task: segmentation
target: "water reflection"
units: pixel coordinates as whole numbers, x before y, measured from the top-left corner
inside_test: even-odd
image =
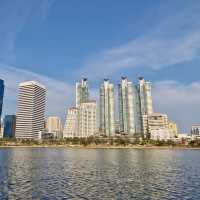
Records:
[[[140,149],[136,150],[126,149],[117,150],[91,149],[69,149],[39,148],[37,149],[27,148],[0,149],[0,199],[150,199],[154,200],[161,199],[200,199],[200,155],[199,151],[191,150],[162,150],[150,149],[144,150]]]

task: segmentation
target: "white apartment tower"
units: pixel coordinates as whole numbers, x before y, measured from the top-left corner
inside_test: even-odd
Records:
[[[119,84],[118,85],[118,90],[119,108],[119,116],[120,128],[120,132],[127,134],[130,136],[134,136],[134,135],[136,131],[134,116],[134,98],[133,87],[132,82],[128,81],[126,77],[122,77],[121,79],[121,83]]]
[[[105,135],[109,137],[114,136],[115,134],[115,116],[114,109],[115,111],[114,96],[114,85],[108,81],[110,80],[108,79],[104,79],[104,81],[100,88],[100,130],[101,134]]]
[[[141,77],[140,79],[139,77],[139,92],[140,96],[141,110],[142,115],[148,115],[153,113],[152,97],[151,90],[151,82],[148,82],[144,80],[145,79]]]
[[[89,102],[82,103],[80,104],[79,111],[79,137],[87,137],[95,135],[97,131],[97,117],[96,119],[97,113],[97,105],[96,101],[87,101]]]
[[[53,133],[54,137],[57,138],[62,138],[62,126],[61,119],[59,117],[55,116],[52,116],[48,117],[48,118],[46,122],[46,129],[47,129],[49,133]]]
[[[89,101],[89,95],[88,82],[87,78],[83,78],[78,82],[76,84],[76,107],[79,107],[81,103]]]
[[[39,137],[39,131],[40,131],[44,130],[45,116],[45,108],[46,94],[46,90],[44,86],[39,83],[35,81],[28,81],[30,82],[26,82],[19,84],[18,98],[17,105],[17,111],[16,132],[16,138],[34,139],[38,139]]]
[[[67,117],[63,133],[63,138],[69,138],[78,137],[78,121],[79,121],[78,119],[79,109],[75,107],[72,107],[68,109],[67,113]]]

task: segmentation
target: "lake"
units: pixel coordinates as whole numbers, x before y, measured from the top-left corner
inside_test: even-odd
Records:
[[[200,200],[200,150],[143,149],[78,149],[56,148],[0,148],[0,199],[53,199],[102,199],[142,199],[149,200],[174,199],[183,200],[187,199],[196,200]]]

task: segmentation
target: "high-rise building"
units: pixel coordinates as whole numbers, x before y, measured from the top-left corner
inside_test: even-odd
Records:
[[[76,84],[76,107],[79,107],[81,103],[89,101],[89,93],[88,86],[88,82],[87,78],[83,78],[78,82]]]
[[[121,82],[122,83],[118,84],[118,90],[119,108],[119,116],[120,128],[120,132],[127,134],[130,136],[132,136],[134,135],[136,131],[135,129],[134,110],[134,98],[133,87],[132,82],[128,81],[126,77],[122,77]]]
[[[79,129],[78,133],[79,137],[85,137],[94,136],[96,134],[97,130],[97,116],[96,118],[97,112],[97,106],[96,101],[87,101],[89,102],[82,103],[80,104],[79,111]]]
[[[48,117],[48,118],[46,122],[46,128],[49,133],[53,133],[55,139],[56,138],[62,138],[62,126],[61,119],[59,117],[55,116],[52,116]]]
[[[6,138],[13,138],[15,137],[16,121],[16,115],[6,115],[4,119],[4,126],[3,137]]]
[[[151,83],[144,80],[145,79],[141,77],[140,79],[139,77],[139,91],[140,97],[141,111],[142,115],[146,115],[146,114],[148,115],[153,113],[152,97],[151,90]]]
[[[35,81],[28,81],[30,82],[26,82],[19,84],[17,112],[16,129],[16,138],[34,139],[38,139],[39,137],[39,132],[44,130],[45,112],[46,90],[44,86],[39,83]]]
[[[4,82],[1,78],[0,80],[0,118],[1,120],[2,111],[3,103],[4,89]],[[1,122],[0,124],[0,130],[1,128]]]
[[[116,135],[115,134],[115,106],[114,101],[115,103],[114,96],[114,86],[113,84],[109,82],[109,79],[104,79],[104,81],[100,88],[100,133],[109,137]]]
[[[135,128],[135,132],[137,137],[142,137],[143,132],[142,131],[142,120],[141,105],[140,99],[139,86],[137,85],[133,85],[133,97],[134,101],[133,99],[134,116]]]
[[[63,133],[63,138],[69,138],[78,137],[78,125],[79,121],[78,119],[79,109],[75,107],[70,107],[72,108],[69,108],[67,112],[67,116],[65,125]]]

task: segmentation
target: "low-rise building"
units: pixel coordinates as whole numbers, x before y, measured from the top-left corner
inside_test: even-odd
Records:
[[[194,125],[192,125],[191,132],[191,136],[200,136],[200,125],[198,124]]]
[[[163,138],[165,134],[166,137],[165,138],[169,137],[168,136],[169,131],[169,127],[168,118],[166,114],[158,113],[153,113],[148,115],[144,115],[142,116],[143,132],[144,138],[158,138]],[[159,137],[158,136],[158,134],[161,134],[161,136]],[[152,133],[152,137],[151,135]]]
[[[46,128],[49,133],[53,133],[55,139],[56,138],[62,138],[62,126],[61,119],[59,117],[55,116],[51,116],[49,117],[48,118],[46,124]]]
[[[151,130],[150,135],[151,139],[154,140],[166,140],[164,141],[172,139],[171,136],[170,132],[168,128],[159,128],[161,129],[157,129]]]
[[[79,109],[75,107],[72,107],[68,109],[67,113],[67,117],[63,133],[63,138],[69,138],[78,137],[78,113]]]

